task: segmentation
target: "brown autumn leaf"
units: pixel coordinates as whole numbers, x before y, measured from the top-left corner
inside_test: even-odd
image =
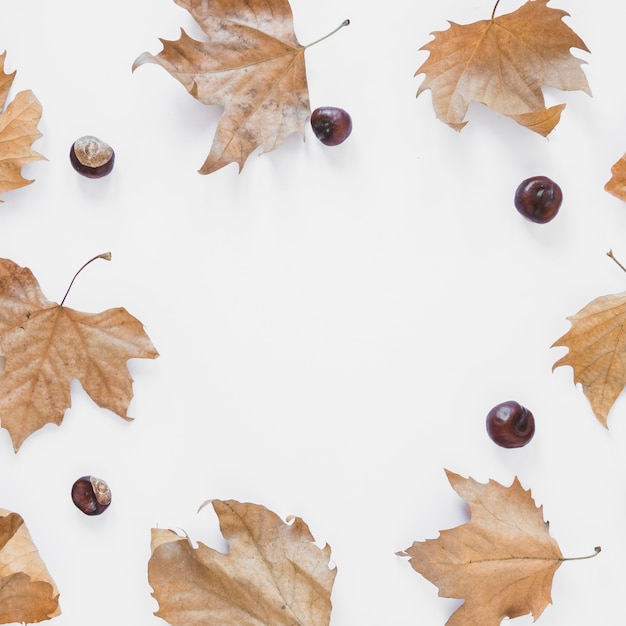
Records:
[[[170,530],[153,529],[148,576],[160,609],[155,614],[174,626],[198,626],[208,624],[236,624],[240,626],[328,626],[332,607],[330,597],[336,571],[329,566],[330,546],[317,547],[306,523],[298,517],[289,519],[287,523],[263,506],[231,500],[212,500],[212,505],[219,519],[221,532],[230,545],[227,555],[199,543],[196,549],[187,537],[182,537]]]
[[[304,125],[310,110],[304,55],[306,47],[299,44],[294,33],[291,8],[287,0],[174,0],[178,5],[188,10],[207,35],[207,41],[195,41],[181,29],[181,37],[176,41],[161,40],[164,49],[156,56],[146,52],[139,56],[133,64],[133,70],[146,63],[157,63],[181,82],[192,96],[207,105],[223,105],[224,111],[216,131],[210,153],[198,172],[209,174],[232,162],[238,163],[240,172],[249,155],[260,145],[266,153],[280,146],[288,135],[297,131],[304,139]]]
[[[609,181],[605,184],[604,189],[616,197],[623,201],[626,201],[626,153],[612,166],[611,171],[612,175]]]
[[[32,162],[44,159],[42,155],[32,150],[31,146],[41,135],[37,128],[42,114],[41,104],[30,90],[19,92],[0,115],[0,193],[2,193],[28,185],[34,181],[23,178],[21,171],[22,167]],[[7,97],[16,73],[6,74],[4,68],[6,52],[0,54],[0,109],[4,109]]]
[[[78,379],[87,393],[98,406],[108,409],[128,420],[127,409],[132,397],[132,380],[125,363],[129,358],[156,358],[158,354],[139,321],[122,308],[109,309],[99,314],[83,313],[64,306],[64,298],[60,305],[46,299],[31,271],[7,259],[0,259],[0,356],[5,357],[4,366],[0,372],[0,425],[9,431],[16,452],[28,436],[48,423],[60,424],[66,409],[71,406],[70,385],[72,379]],[[107,253],[94,258],[111,259]]]
[[[182,84],[194,98],[207,105],[223,105],[224,111],[216,131],[210,153],[198,172],[208,174],[236,161],[241,171],[250,154],[261,145],[265,153],[278,148],[290,134],[297,132],[304,138],[304,125],[310,110],[304,51],[316,42],[305,46],[300,45],[295,36],[291,9],[288,0],[214,0],[208,4],[205,0],[173,0],[179,5],[188,10],[207,35],[207,41],[195,41],[181,29],[181,37],[175,41],[161,40],[164,49],[155,56],[145,51],[134,61],[133,70],[147,62],[160,65]],[[346,19],[339,28],[348,24]]]
[[[513,618],[531,613],[535,621],[551,601],[551,587],[554,574],[562,562],[569,559],[564,558],[556,541],[549,535],[548,525],[543,519],[542,507],[537,507],[529,491],[524,490],[517,477],[509,488],[491,480],[484,485],[446,470],[451,486],[469,504],[471,521],[454,528],[442,531],[437,539],[415,542],[398,556],[410,556],[410,563],[415,570],[437,586],[441,597],[464,599],[464,603],[452,614],[445,626],[498,626],[505,617]]]
[[[557,340],[551,347],[565,346],[570,351],[553,365],[553,371],[556,367],[569,365],[573,368],[575,384],[580,383],[596,417],[604,427],[608,428],[607,418],[610,410],[626,385],[626,340],[624,334],[626,323],[626,292],[618,294],[606,295],[593,300],[574,315],[567,318],[571,323],[571,329]]]
[[[55,617],[61,613],[58,601],[59,594],[55,584],[40,557],[21,516],[0,508],[0,624],[18,623],[35,623]]]
[[[583,41],[561,20],[569,13],[547,7],[548,0],[529,0],[514,12],[496,17],[492,14],[491,19],[464,25],[449,22],[450,26],[447,30],[433,33],[434,39],[420,49],[429,51],[429,56],[415,73],[427,75],[418,90],[417,97],[428,88],[432,90],[433,106],[438,118],[458,131],[468,122],[464,119],[471,102],[483,103],[493,111],[508,116],[520,124],[544,136],[548,135],[559,121],[564,104],[546,108],[542,87],[549,86],[562,90],[580,90],[591,95],[587,80],[580,66],[584,62],[570,54],[571,47],[590,52]]]

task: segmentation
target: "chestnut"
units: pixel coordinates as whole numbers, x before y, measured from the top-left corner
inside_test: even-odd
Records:
[[[72,145],[70,151],[70,161],[74,169],[80,174],[89,178],[100,178],[107,175],[112,171],[115,159],[115,154],[113,149],[105,142],[94,136],[88,135],[79,138]]]
[[[350,115],[343,109],[337,107],[327,106],[316,108],[311,115],[310,121],[314,134],[324,145],[331,146],[335,146],[342,143],[348,138],[352,131],[352,121]]]
[[[533,176],[522,181],[515,191],[514,198],[514,204],[519,213],[529,221],[541,224],[551,221],[557,214],[561,206],[563,199],[563,194],[559,185],[549,178],[545,176]]]
[[[76,507],[85,514],[90,516],[102,514],[109,506],[111,502],[111,492],[107,484],[104,480],[91,476],[82,476],[73,483],[71,494],[72,500]]]
[[[517,448],[525,446],[533,437],[535,432],[535,421],[532,412],[516,401],[506,401],[496,405],[487,413],[486,424],[487,432],[490,438],[498,445],[505,448]]]

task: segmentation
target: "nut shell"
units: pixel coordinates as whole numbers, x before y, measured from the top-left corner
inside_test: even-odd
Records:
[[[73,483],[71,494],[72,500],[76,507],[85,514],[90,516],[102,514],[109,506],[111,502],[111,492],[107,484],[104,480],[91,476],[82,476]]]
[[[88,135],[79,138],[72,145],[70,151],[70,161],[74,169],[80,174],[89,178],[100,178],[106,176],[112,171],[115,160],[115,155],[114,151],[110,145],[94,136]]]

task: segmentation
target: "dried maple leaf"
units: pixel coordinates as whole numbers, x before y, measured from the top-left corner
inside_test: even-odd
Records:
[[[44,159],[42,155],[32,150],[31,146],[41,135],[37,128],[42,112],[41,104],[30,90],[19,92],[0,115],[0,193],[23,187],[33,182],[24,178],[21,174],[21,168],[34,161]],[[0,109],[3,109],[16,72],[7,75],[4,71],[4,64],[6,52],[0,54]]]
[[[552,347],[563,346],[570,351],[553,365],[553,371],[556,367],[568,365],[574,369],[574,384],[580,383],[596,417],[608,429],[607,419],[609,411],[626,385],[626,340],[624,332],[626,328],[626,293],[607,295],[595,299],[574,315],[567,318],[571,323],[571,329],[557,340]]]
[[[331,606],[330,597],[336,570],[329,567],[330,547],[318,548],[304,520],[294,517],[289,525],[263,506],[235,501],[212,500],[212,504],[218,516],[222,534],[229,543],[230,553],[223,554],[200,543],[194,549],[189,539],[168,530],[152,529],[152,555],[149,562],[148,576],[160,609],[155,614],[174,626],[198,626],[208,624],[236,624],[240,626],[327,626],[330,620]]]
[[[164,49],[156,56],[146,52],[139,56],[133,64],[133,70],[145,63],[157,63],[184,85],[190,94],[204,104],[224,106],[224,112],[218,125],[210,152],[199,172],[209,174],[232,162],[238,163],[240,172],[249,155],[261,144],[266,153],[280,146],[288,135],[297,131],[304,139],[304,124],[310,112],[304,55],[306,47],[299,44],[294,33],[292,14],[288,0],[174,0],[178,5],[188,10],[208,36],[207,42],[191,39],[181,28],[181,37],[176,41],[161,40]]]
[[[611,170],[612,176],[609,181],[605,184],[604,189],[616,197],[623,201],[626,201],[626,153],[612,166]]]
[[[60,305],[47,300],[30,270],[22,267],[7,259],[0,259],[0,356],[5,357],[4,367],[0,372],[0,425],[9,431],[16,452],[30,434],[48,423],[60,424],[66,409],[71,406],[70,381],[77,377],[87,393],[99,406],[109,409],[121,417],[129,419],[126,412],[132,396],[132,380],[125,363],[129,358],[155,358],[158,354],[139,321],[122,308],[110,309],[98,314],[83,313],[64,306],[65,297]],[[94,258],[111,258],[109,253]]]
[[[445,470],[451,486],[469,505],[471,518],[469,522],[455,528],[442,531],[437,539],[418,542],[397,555],[410,557],[410,563],[416,571],[438,586],[440,597],[458,598],[466,600],[451,616],[445,626],[498,626],[505,617],[513,618],[531,613],[536,620],[551,601],[551,587],[553,576],[564,559],[558,545],[548,532],[548,524],[543,520],[542,507],[537,507],[529,491],[523,489],[517,477],[509,488],[491,480],[486,485]]]
[[[0,508],[0,623],[35,623],[52,618],[60,614],[58,599],[59,594],[55,584],[40,557],[21,516]]]
[[[427,89],[431,89],[434,109],[438,118],[456,130],[460,130],[466,123],[464,119],[471,102],[483,103],[495,112],[501,113],[539,134],[547,136],[559,121],[564,104],[546,108],[541,86],[547,85],[562,90],[581,90],[590,94],[587,80],[580,66],[584,62],[570,55],[570,48],[577,48],[588,52],[586,45],[562,20],[567,12],[547,7],[548,0],[530,0],[514,12],[497,17],[493,13],[491,19],[463,25],[450,22],[450,29],[433,33],[435,39],[420,48],[429,52],[429,56],[415,73],[427,75],[417,91],[418,96]]]

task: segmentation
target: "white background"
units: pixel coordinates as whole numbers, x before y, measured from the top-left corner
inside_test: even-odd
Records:
[[[142,321],[161,358],[128,362],[135,382],[130,424],[93,404],[76,381],[72,385],[73,404],[60,427],[48,425],[28,438],[16,456],[6,430],[0,431],[0,507],[21,513],[61,593],[58,626],[158,625],[147,573],[151,527],[185,529],[193,539],[224,550],[212,509],[196,510],[209,497],[262,503],[282,517],[301,516],[321,544],[329,542],[338,572],[333,592],[332,625],[443,625],[458,602],[444,599],[395,552],[466,521],[466,509],[448,484],[443,469],[509,485],[516,474],[532,492],[565,556],[578,556],[603,548],[594,560],[564,564],[555,575],[552,603],[539,620],[543,626],[614,625],[623,622],[626,497],[626,398],[617,400],[604,430],[567,368],[550,369],[565,350],[550,347],[570,326],[566,319],[595,297],[625,290],[626,276],[605,254],[610,247],[626,262],[626,205],[603,191],[612,165],[626,150],[622,9],[614,2],[554,1],[593,53],[573,52],[583,60],[594,97],[545,89],[548,104],[568,103],[560,123],[547,140],[478,105],[470,107],[469,124],[458,134],[435,118],[429,92],[414,98],[422,78],[413,75],[427,55],[418,49],[450,20],[465,23],[490,17],[492,3],[462,0],[378,3],[355,0],[292,0],[296,36],[306,45],[348,18],[352,24],[306,53],[311,106],[338,105],[352,114],[354,133],[343,145],[330,149],[316,140],[307,124],[305,142],[295,135],[274,153],[252,155],[239,175],[234,164],[206,177],[197,173],[210,148],[221,108],[201,105],[158,65],[130,69],[139,53],[160,51],[159,38],[177,39],[180,27],[201,37],[189,14],[169,0],[4,0],[0,6],[0,49],[7,49],[6,69],[18,71],[11,94],[31,88],[43,105],[42,137],[33,147],[48,158],[23,169],[33,185],[4,194],[0,210],[0,255],[32,269],[48,299],[59,301],[76,269],[95,254],[110,250],[114,259],[94,263],[78,277],[66,305],[90,313],[121,305]],[[526,448],[505,451],[488,440],[483,421],[491,405],[514,398],[532,410],[538,426],[534,440]],[[543,226],[524,221],[512,205],[513,192],[524,177],[547,174],[561,185],[565,200],[557,219]],[[68,151],[74,139],[94,133],[114,147],[118,158],[112,175],[100,180],[83,179],[69,166]],[[113,490],[113,505],[99,518],[84,517],[69,500],[71,484],[84,473],[105,478]],[[519,3],[502,0],[499,13],[514,11]]]

